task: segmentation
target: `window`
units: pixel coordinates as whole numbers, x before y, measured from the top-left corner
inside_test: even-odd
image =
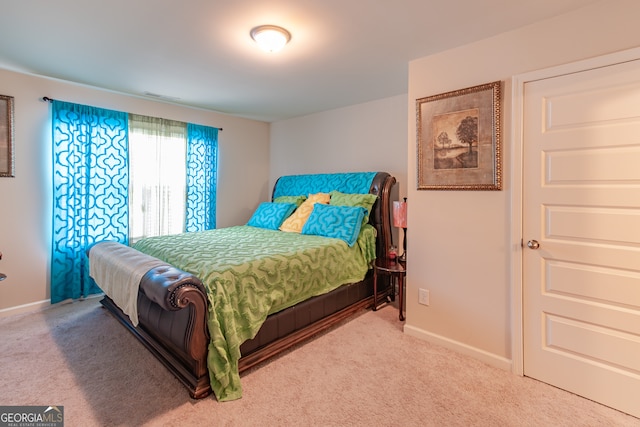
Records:
[[[127,244],[141,237],[212,229],[216,227],[216,205],[218,128],[140,116],[84,105],[52,100],[53,186],[52,238],[51,247],[51,303],[90,295],[101,291],[88,275],[86,251],[91,244],[105,239]]]
[[[132,243],[144,237],[181,233],[185,231],[186,165],[187,124],[182,122],[130,114],[129,122],[129,238]]]

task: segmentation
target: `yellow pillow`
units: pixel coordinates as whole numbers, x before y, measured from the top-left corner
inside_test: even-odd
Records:
[[[318,203],[329,204],[330,200],[330,194],[326,193],[318,193],[314,194],[311,194],[282,224],[280,227],[280,231],[291,232],[295,232],[300,233],[303,227],[313,210],[314,203]]]

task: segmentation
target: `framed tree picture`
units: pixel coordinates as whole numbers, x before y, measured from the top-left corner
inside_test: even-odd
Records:
[[[0,95],[0,177],[14,177],[14,121],[13,117],[14,111],[13,97],[9,96]]]
[[[417,190],[502,190],[501,117],[501,81],[422,98],[416,100],[418,181]]]

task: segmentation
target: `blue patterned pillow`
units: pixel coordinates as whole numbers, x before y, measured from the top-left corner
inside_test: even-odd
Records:
[[[342,239],[350,246],[354,245],[358,237],[366,209],[361,207],[338,206],[321,204],[314,204],[313,210],[302,230],[301,233]]]
[[[362,224],[369,222],[369,217],[371,210],[377,199],[377,195],[368,193],[366,194],[346,194],[335,190],[330,193],[331,197],[329,204],[339,206],[359,206],[366,209]]]
[[[287,217],[288,217],[292,214],[296,207],[295,203],[286,203],[262,202],[258,207],[247,224],[247,225],[262,228],[277,230]]]

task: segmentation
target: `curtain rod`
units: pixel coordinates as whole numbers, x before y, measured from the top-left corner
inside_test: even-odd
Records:
[[[46,96],[45,95],[42,99],[42,101],[47,102],[52,102],[55,100]],[[217,128],[219,131],[223,131],[223,128],[219,127],[221,128]]]

